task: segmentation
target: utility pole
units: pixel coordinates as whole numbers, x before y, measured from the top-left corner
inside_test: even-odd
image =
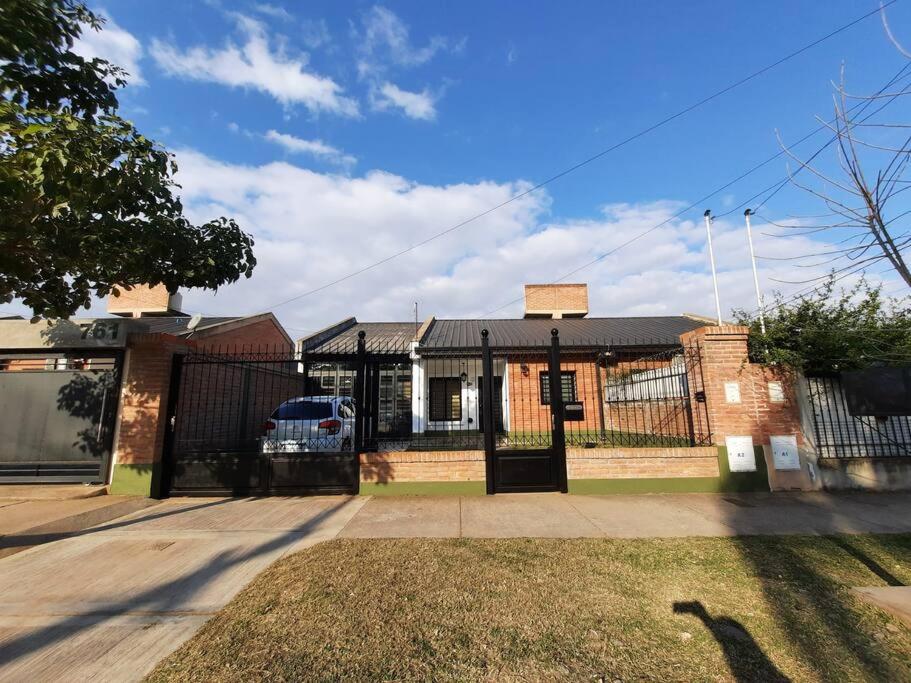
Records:
[[[716,307],[717,323],[720,327],[722,324],[722,317],[717,279],[714,256],[712,243],[711,226],[712,219],[711,214],[711,210],[707,209],[704,214],[704,218],[707,232],[707,242],[710,259],[712,277]]]
[[[766,332],[764,316],[764,306],[758,278],[758,274],[752,236],[751,221],[752,210],[748,208],[744,213],[748,238],[753,277],[758,306],[760,327],[761,332],[764,336]]]

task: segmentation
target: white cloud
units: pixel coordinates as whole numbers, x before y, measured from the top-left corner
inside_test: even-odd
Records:
[[[424,47],[415,47],[411,42],[407,25],[395,14],[387,8],[378,5],[371,8],[362,18],[362,32],[356,32],[363,58],[359,65],[359,71],[364,75],[381,70],[388,64],[407,67],[422,65],[431,60],[437,53],[450,47],[450,41],[443,36],[432,36]],[[454,47],[457,51],[464,49],[464,41],[460,41]]]
[[[672,218],[685,205],[672,201],[608,205],[588,220],[552,220],[549,195],[539,192],[522,198],[388,262],[320,292],[273,310],[295,336],[355,314],[360,320],[411,320],[413,302],[418,300],[421,316],[454,317],[521,316],[523,283],[552,281],[661,223],[667,223],[570,277],[568,281],[589,283],[591,316],[713,314],[714,306],[703,223],[697,211],[691,221]],[[192,150],[177,151],[182,196],[189,218],[199,223],[220,215],[232,216],[257,240],[254,249],[259,263],[252,278],[223,288],[216,294],[199,290],[184,291],[185,309],[191,312],[232,315],[268,310],[278,303],[365,267],[504,202],[530,186],[522,181],[462,183],[443,186],[420,184],[390,173],[373,171],[359,177],[317,172],[282,162],[253,165],[227,164]],[[739,216],[731,222],[720,218],[712,225],[724,315],[734,307],[755,308],[747,241]],[[782,237],[785,230],[754,221],[757,254],[774,257],[821,251],[827,246],[806,236]],[[774,288],[793,293],[802,285],[776,285],[772,279],[794,279],[794,265],[787,261],[760,261],[760,280],[767,297]],[[874,274],[885,266],[877,263],[868,278],[874,284],[883,280],[887,291],[898,289],[898,277]],[[801,270],[804,277],[824,274],[827,267]],[[26,313],[20,301],[6,308]],[[839,283],[850,287],[858,278],[852,276]],[[92,313],[103,314],[104,306],[96,304]]]
[[[256,11],[272,18],[284,21],[293,21],[293,17],[287,9],[279,5],[268,3],[254,3],[252,7]]]
[[[435,106],[436,98],[426,89],[420,92],[412,92],[403,90],[391,82],[385,82],[370,91],[370,99],[371,105],[375,110],[382,111],[392,108],[399,108],[409,118],[425,120],[433,120],[437,114]]]
[[[329,44],[332,40],[326,20],[321,19],[319,20],[303,20],[297,36],[306,46],[312,49],[316,49]]]
[[[270,130],[264,135],[264,139],[279,145],[289,152],[307,154],[323,159],[331,163],[343,166],[353,166],[357,161],[354,156],[345,154],[340,150],[319,140],[307,140],[289,134],[281,133],[275,130]]]
[[[281,44],[273,48],[263,23],[242,15],[233,15],[244,38],[243,44],[239,46],[229,41],[220,49],[198,46],[182,50],[169,42],[156,39],[152,42],[151,53],[156,62],[167,74],[194,80],[218,83],[232,87],[254,89],[268,94],[284,105],[302,104],[313,112],[327,112],[353,117],[358,116],[358,106],[355,100],[343,95],[343,87],[330,78],[316,74],[308,69],[308,56],[303,53],[296,56],[287,55]]]
[[[98,12],[106,20],[100,31],[93,30],[90,26],[83,26],[83,31],[79,39],[73,45],[73,52],[87,59],[100,58],[124,69],[129,75],[128,82],[133,85],[145,85],[139,63],[143,53],[142,45],[138,39],[119,25],[103,11]]]
[[[193,220],[202,221],[217,215],[234,216],[256,239],[255,250],[259,263],[252,278],[223,289],[217,294],[194,291],[184,293],[189,311],[235,314],[266,310],[281,301],[351,273],[507,200],[529,186],[524,182],[424,185],[378,170],[359,177],[319,173],[282,162],[253,166],[226,164],[190,150],[178,151],[183,198]],[[523,283],[550,281],[673,216],[683,204],[666,200],[644,204],[612,204],[589,220],[546,220],[551,208],[548,195],[536,192],[393,260],[314,295],[275,309],[282,322],[297,330],[314,330],[353,314],[362,320],[410,320],[413,301],[419,301],[421,316],[454,317],[481,316],[516,298],[520,301],[493,313],[499,317],[521,316]],[[714,307],[702,221],[697,215],[694,220],[674,220],[568,279],[589,284],[592,316],[712,314]],[[723,309],[727,315],[733,307],[755,308],[747,245],[741,224],[717,220],[713,227]],[[757,252],[770,257],[818,250],[821,246],[805,237],[787,238],[762,235],[770,226],[756,225]],[[785,277],[794,270],[787,262],[762,262],[761,278],[767,294],[775,287],[771,277]]]

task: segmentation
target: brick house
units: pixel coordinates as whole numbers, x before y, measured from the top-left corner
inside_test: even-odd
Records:
[[[137,287],[107,301],[111,317],[32,322],[19,319],[0,320],[0,406],[4,415],[0,453],[0,482],[75,482],[109,484],[113,492],[149,494],[154,490],[153,479],[160,470],[173,355],[188,350],[211,350],[266,346],[290,353],[294,343],[271,313],[238,317],[193,317],[180,311],[180,297],[171,297],[163,287]],[[208,388],[199,385],[195,390],[204,397]]]

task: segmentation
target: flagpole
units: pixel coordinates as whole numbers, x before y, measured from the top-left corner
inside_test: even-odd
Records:
[[[712,217],[711,216],[711,210],[707,209],[704,214],[704,218],[707,232],[707,242],[710,259],[712,277],[716,307],[717,319],[717,325],[722,326],[722,317],[717,279],[714,255],[712,243],[711,226]]]
[[[759,283],[758,274],[752,236],[751,221],[752,210],[747,208],[744,213],[748,238],[749,247],[754,283],[758,306],[761,333],[765,335],[766,331],[764,315],[764,306]]]

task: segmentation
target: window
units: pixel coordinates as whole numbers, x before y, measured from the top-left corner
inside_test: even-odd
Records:
[[[461,421],[461,379],[457,378],[430,378],[429,382],[430,398],[430,421]]]
[[[562,399],[564,403],[577,401],[576,384],[576,375],[575,371],[561,371],[561,377]],[[549,373],[543,370],[540,374],[540,389],[541,405],[550,405],[550,394]]]
[[[331,402],[327,401],[312,402],[308,401],[299,401],[293,400],[282,404],[272,413],[271,418],[281,420],[317,420],[333,417],[333,406]]]

